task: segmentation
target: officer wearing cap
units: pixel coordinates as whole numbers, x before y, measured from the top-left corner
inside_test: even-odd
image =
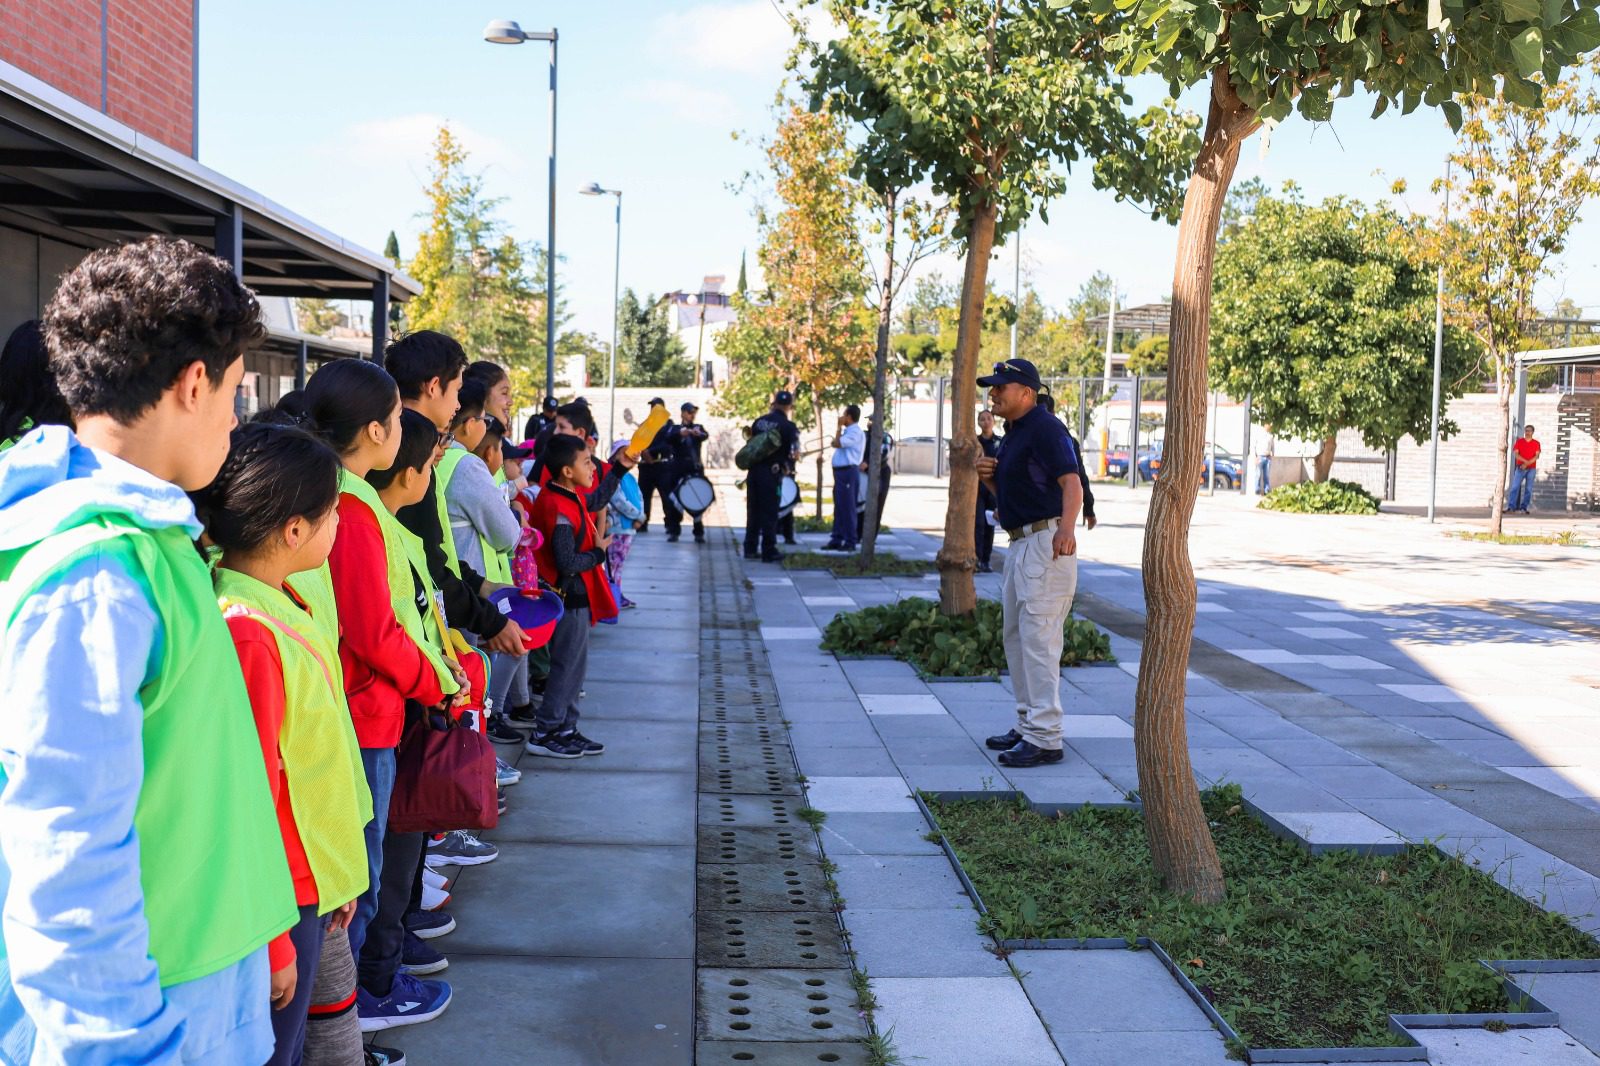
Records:
[[[644,517],[635,532],[641,534],[647,532],[652,509],[652,497],[655,493],[660,495],[664,515],[668,507],[668,495],[672,486],[670,475],[670,450],[667,437],[672,427],[670,423],[661,427],[641,457],[638,469],[638,478],[643,498]],[[648,401],[651,408],[658,404],[665,406],[665,400],[658,396]]]
[[[1012,730],[985,740],[988,748],[1001,751],[998,762],[1009,767],[1028,767],[1062,761],[1060,663],[1064,640],[1064,627],[1076,587],[1076,543],[1074,529],[1082,502],[1077,460],[1065,427],[1037,402],[1042,383],[1032,362],[1014,358],[994,365],[994,373],[976,382],[988,388],[993,414],[1007,420],[1008,428],[995,457],[981,455],[975,462],[984,487],[995,496],[998,524],[1011,538],[1003,582],[1004,647],[1016,702],[1017,724]]]
[[[744,557],[750,559],[760,558],[764,562],[780,562],[783,557],[776,547],[780,488],[783,476],[792,473],[799,450],[799,433],[790,418],[794,400],[790,390],[778,390],[774,396],[769,413],[756,420],[751,429],[752,437],[776,428],[780,436],[780,447],[771,457],[751,467],[746,481],[747,497],[747,515]]]
[[[671,495],[680,481],[702,471],[701,449],[708,436],[708,430],[695,422],[698,408],[694,403],[685,401],[680,408],[680,424],[663,427],[667,466],[667,488],[663,496],[663,508],[668,540],[675,542],[680,538],[683,514]],[[697,515],[692,517],[695,543],[705,543],[705,535],[702,517]]]
[[[539,437],[541,432],[554,425],[556,412],[559,406],[555,396],[546,396],[542,403],[541,410],[530,416],[525,426],[524,440],[533,440]]]

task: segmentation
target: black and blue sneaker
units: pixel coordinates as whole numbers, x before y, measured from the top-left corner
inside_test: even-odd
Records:
[[[527,753],[535,756],[560,759],[579,759],[586,753],[582,746],[572,742],[570,735],[553,732],[544,733],[536,732],[525,742],[524,749]]]
[[[415,910],[407,913],[404,918],[404,926],[407,932],[424,940],[444,936],[456,929],[456,921],[452,916],[441,910],[435,911]]]
[[[424,976],[439,972],[447,968],[449,964],[448,960],[443,954],[432,947],[414,933],[408,932],[404,936],[401,970],[414,976]]]
[[[403,972],[395,974],[389,995],[377,998],[360,987],[357,992],[357,1008],[362,1033],[428,1022],[441,1015],[450,1004],[453,993],[449,982],[420,979]]]
[[[564,740],[568,745],[580,748],[583,755],[599,755],[605,752],[605,744],[589,739],[575,729],[560,734],[560,738]]]

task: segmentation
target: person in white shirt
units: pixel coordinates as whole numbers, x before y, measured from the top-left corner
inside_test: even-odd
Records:
[[[834,522],[831,537],[823,550],[853,552],[857,545],[857,525],[856,518],[861,470],[866,444],[866,434],[859,425],[860,407],[852,404],[846,407],[839,420],[838,429],[832,441]]]

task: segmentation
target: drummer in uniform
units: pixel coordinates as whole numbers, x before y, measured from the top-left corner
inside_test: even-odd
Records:
[[[635,531],[641,534],[647,532],[652,511],[652,496],[660,494],[664,515],[669,506],[667,498],[672,485],[670,474],[671,461],[668,436],[673,427],[670,423],[662,426],[642,455],[638,468],[638,478],[643,499],[643,520]],[[665,406],[665,401],[660,397],[654,397],[649,402],[651,408],[658,404]]]
[[[775,392],[769,413],[756,420],[751,430],[753,436],[777,428],[781,439],[781,446],[772,457],[751,467],[747,480],[747,514],[744,558],[751,559],[759,558],[764,562],[780,562],[783,557],[776,547],[780,488],[784,476],[792,476],[800,448],[798,431],[790,417],[794,401],[792,393],[787,389]]]
[[[668,542],[675,542],[680,538],[683,514],[674,495],[679,484],[686,478],[703,474],[701,450],[708,437],[706,428],[695,423],[698,407],[690,401],[681,404],[679,424],[664,426],[662,431],[667,463],[667,487],[663,496],[664,518]],[[705,536],[702,515],[693,515],[693,534],[696,543],[705,543]]]

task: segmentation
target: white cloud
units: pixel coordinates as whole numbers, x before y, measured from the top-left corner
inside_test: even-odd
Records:
[[[457,120],[450,120],[436,113],[416,112],[353,123],[316,148],[318,154],[361,163],[362,167],[399,166],[423,173],[431,156],[433,143],[439,127],[447,124],[466,151],[473,169],[511,166],[521,161],[510,145],[498,138],[481,132]]]
[[[799,20],[813,39],[828,40],[837,32],[831,23],[821,27],[813,11],[797,11],[791,0],[743,0],[731,3],[706,2],[658,17],[656,34],[660,53],[702,69],[761,76],[780,70],[794,40],[790,19]]]
[[[647,102],[657,108],[665,108],[676,120],[728,129],[736,120],[736,102],[726,93],[675,80],[651,79],[632,89],[632,95],[642,102]]]

